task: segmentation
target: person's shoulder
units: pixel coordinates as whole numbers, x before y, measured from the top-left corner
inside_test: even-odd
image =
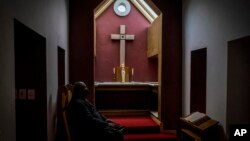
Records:
[[[87,103],[87,101],[83,99],[76,99],[74,103],[77,105],[86,105]]]
[[[86,105],[84,101],[85,100],[79,99],[74,99],[70,102],[69,107],[69,109],[75,110],[80,109],[83,107],[86,107]]]
[[[84,102],[83,100],[79,99],[71,99],[70,103],[68,104],[74,106],[80,104]]]

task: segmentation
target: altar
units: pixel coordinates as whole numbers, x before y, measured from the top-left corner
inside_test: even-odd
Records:
[[[144,110],[153,111],[151,110],[157,111],[158,91],[158,82],[95,82],[95,103],[98,110]]]
[[[123,111],[132,110],[136,111],[140,110],[149,111],[153,110],[158,112],[158,59],[149,55],[148,57],[148,48],[151,48],[151,40],[149,40],[148,33],[150,29],[152,21],[145,16],[133,6],[130,8],[136,12],[134,12],[123,15],[118,14],[114,15],[117,11],[113,8],[106,5],[106,7],[100,7],[95,11],[100,14],[95,14],[95,63],[95,82],[94,86],[95,90],[95,106],[100,111]],[[101,9],[107,9],[107,14],[102,14]],[[134,17],[137,17],[135,25],[133,16]],[[115,22],[105,22],[108,21],[117,21]],[[131,11],[126,7],[128,11]]]

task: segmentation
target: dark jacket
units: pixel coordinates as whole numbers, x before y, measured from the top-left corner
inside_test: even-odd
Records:
[[[117,138],[123,138],[123,134],[116,131],[110,130],[107,119],[101,114],[97,111],[95,107],[86,99],[82,98],[76,98],[72,97],[71,102],[70,102],[67,110],[68,116],[69,126],[71,133],[73,141],[88,141],[86,140],[92,141],[100,139],[106,139],[110,141],[114,139],[111,138],[116,138],[115,140],[120,141]]]

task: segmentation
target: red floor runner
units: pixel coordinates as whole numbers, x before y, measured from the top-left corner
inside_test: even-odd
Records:
[[[124,136],[124,140],[127,141],[176,141],[176,135],[172,134],[160,133],[156,133],[154,134],[127,134]]]
[[[132,133],[130,134],[139,133],[158,133],[160,132],[160,128],[159,125],[154,122],[150,116],[129,116],[125,117],[112,117],[112,119],[113,121],[122,125],[125,126],[125,133]]]
[[[113,121],[122,125],[125,127],[125,133],[124,137],[125,141],[176,141],[177,139],[176,135],[174,134],[160,133],[160,128],[158,124],[149,116],[126,116],[122,117],[108,117]]]

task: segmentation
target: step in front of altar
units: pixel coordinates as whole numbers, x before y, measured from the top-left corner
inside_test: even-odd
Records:
[[[125,127],[124,134],[124,140],[127,141],[177,141],[177,137],[175,133],[169,133],[161,132],[160,129],[159,123],[158,123],[149,115],[146,115],[142,116],[110,116],[109,118],[115,122],[124,126]]]

